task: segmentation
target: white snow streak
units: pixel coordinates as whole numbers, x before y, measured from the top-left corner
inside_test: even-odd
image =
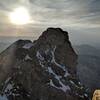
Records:
[[[33,45],[33,43],[28,43],[24,45],[23,48],[26,49],[30,49]]]
[[[55,86],[52,80],[50,80],[50,85],[65,92],[68,90],[70,90],[70,87],[63,84],[60,79],[61,77],[55,74],[51,67],[48,67],[48,72],[54,75],[55,79],[57,79],[59,83],[61,86],[62,87],[59,87]]]
[[[46,71],[50,72],[48,73],[54,75],[54,77],[57,81],[58,79],[58,81],[61,86],[59,87],[55,86],[55,85],[52,80],[53,79],[50,79],[50,83],[49,83],[51,86],[61,90],[64,92],[67,92],[65,91],[70,90],[70,87],[67,85],[63,84],[63,81],[62,83],[61,78],[62,76],[57,75],[50,66],[47,66],[47,70]],[[55,54],[56,47],[56,45],[54,49],[50,51],[51,53],[52,58],[50,62],[48,63],[52,62],[50,63],[53,63],[64,71],[65,73],[64,77],[67,77],[69,74],[66,68],[66,67],[61,65],[56,62],[54,52]],[[36,56],[37,57],[41,66],[44,67],[45,65],[44,66],[45,60],[45,59],[38,50]],[[48,50],[46,51],[45,52],[46,56],[48,54],[46,53],[50,53],[48,52],[50,50]]]
[[[5,89],[4,93],[5,92],[7,92],[9,90],[13,89],[13,85],[9,83]]]
[[[44,56],[43,58],[38,50],[36,55],[39,60],[43,61],[44,60]]]
[[[56,62],[54,52],[55,54],[56,46],[53,50],[52,52],[51,50],[52,56],[52,61],[50,61],[59,67],[64,71],[65,71],[65,73],[64,77],[66,77],[70,75],[67,70],[66,67],[61,65]]]
[[[25,60],[32,60],[32,59],[28,54],[25,56]]]

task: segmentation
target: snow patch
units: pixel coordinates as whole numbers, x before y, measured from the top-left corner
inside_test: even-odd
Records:
[[[25,56],[25,60],[32,60],[32,59],[28,54]]]
[[[54,52],[55,54],[56,46],[53,50],[52,52],[51,50],[52,56],[52,61],[51,62],[53,63],[64,71],[65,71],[65,73],[64,77],[66,77],[70,75],[67,70],[66,67],[60,64],[59,64],[56,62]]]
[[[9,77],[5,82],[6,85],[11,79],[11,77]]]
[[[33,45],[33,43],[28,43],[24,45],[23,48],[26,49],[30,49]]]
[[[44,66],[43,61],[44,63],[44,56],[43,58],[39,51],[37,51],[36,57],[38,58],[39,62],[39,63],[43,68]]]
[[[44,56],[43,58],[39,51],[38,50],[36,55],[39,60],[43,61],[44,60]]]
[[[57,79],[59,83],[61,86],[62,87],[59,87],[55,86],[52,80],[50,80],[50,85],[65,92],[68,90],[70,90],[70,87],[65,85],[65,83],[64,85],[60,79],[61,77],[57,75],[56,76],[56,72],[55,74],[51,67],[48,67],[48,72],[54,75],[55,79]]]
[[[39,62],[39,64],[43,67],[45,67],[45,64],[47,69],[45,70],[49,72],[49,74],[52,74],[57,81],[58,79],[58,81],[60,85],[60,87],[55,86],[55,85],[51,79],[50,81],[50,85],[54,87],[63,91],[63,92],[67,92],[65,91],[70,90],[70,87],[67,85],[63,84],[63,82],[61,80],[62,76],[57,75],[50,66],[50,63],[53,63],[54,64],[63,70],[65,73],[64,77],[67,77],[69,74],[65,66],[62,65],[57,63],[55,59],[55,55],[54,54],[56,49],[56,45],[53,49],[54,50],[50,49],[52,50],[47,50],[44,52],[46,56],[47,57],[43,57],[39,51],[37,51],[36,57],[38,58]],[[46,64],[47,63],[49,64]]]
[[[0,100],[9,100],[7,98],[7,94],[6,93],[12,89],[13,89],[13,85],[10,83],[8,83],[11,78],[10,77],[5,81],[5,85],[3,91],[4,89],[3,93],[2,91],[3,95],[0,95]],[[11,93],[10,92],[10,94],[11,94]]]
[[[6,94],[6,92],[11,90],[12,88],[13,90],[13,86],[10,82],[8,85],[7,83],[7,86],[4,91]]]
[[[66,92],[67,90],[70,90],[70,87],[65,85],[65,84],[63,84],[63,82],[61,81],[61,78],[63,77],[58,75],[53,71],[53,69],[50,67],[50,65],[49,65],[50,63],[54,63],[56,66],[60,67],[65,73],[64,77],[67,77],[69,74],[65,66],[58,64],[55,60],[55,56],[54,54],[56,49],[56,46],[53,48],[53,50],[47,50],[44,52],[46,56],[48,56],[47,58],[50,56],[50,58],[49,59],[44,58],[44,56],[41,55],[41,53],[38,50],[36,56],[38,58],[39,61],[39,63],[42,67],[45,67],[45,63],[48,63],[46,71],[48,71],[49,72],[49,74],[51,74],[54,75],[54,77],[56,80],[58,80],[59,83],[60,84],[60,87],[55,86],[52,80],[50,80],[50,85],[54,87],[63,91]],[[49,56],[48,55],[49,55]]]

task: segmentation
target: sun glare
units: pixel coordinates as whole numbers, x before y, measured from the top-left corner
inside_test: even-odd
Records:
[[[10,13],[9,17],[11,22],[12,23],[16,25],[21,25],[28,24],[30,21],[30,17],[29,13],[27,9],[23,7],[19,7],[19,8],[14,9],[14,11]]]

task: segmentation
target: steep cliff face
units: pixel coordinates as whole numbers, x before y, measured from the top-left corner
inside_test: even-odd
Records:
[[[0,85],[2,97],[7,97],[8,100],[89,100],[88,94],[86,92],[84,88],[79,81],[77,77],[76,72],[77,56],[73,49],[69,40],[68,33],[59,28],[48,28],[47,30],[43,32],[39,39],[33,42],[26,40],[21,40],[17,41],[8,48],[3,52],[1,53],[0,58]]]

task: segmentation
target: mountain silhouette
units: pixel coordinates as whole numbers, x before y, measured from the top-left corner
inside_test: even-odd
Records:
[[[77,59],[78,57],[71,45],[71,43],[69,40],[68,32],[61,30],[63,29],[57,28],[48,28],[47,30],[43,32],[41,36],[36,40],[32,42],[29,40],[19,40],[15,42],[0,54],[0,86],[1,94],[0,98],[5,98],[8,100],[89,100],[89,96],[86,89],[84,87],[80,82],[77,76],[76,71]]]

